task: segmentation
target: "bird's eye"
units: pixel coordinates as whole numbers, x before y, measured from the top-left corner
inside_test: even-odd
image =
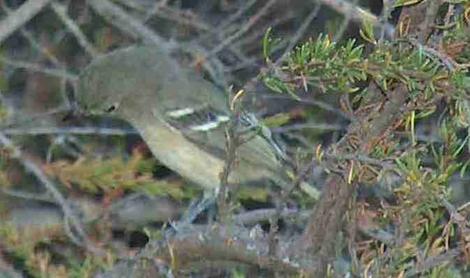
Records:
[[[116,110],[117,108],[117,104],[113,104],[109,106],[105,109],[105,112],[110,113]]]

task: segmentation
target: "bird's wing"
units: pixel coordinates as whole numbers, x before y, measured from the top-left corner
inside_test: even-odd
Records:
[[[169,82],[161,91],[165,95],[160,95],[156,111],[153,113],[158,113],[157,117],[163,118],[166,124],[176,132],[180,132],[191,141],[199,146],[205,151],[217,156],[221,159],[225,159],[226,153],[226,127],[230,120],[230,112],[228,108],[228,102],[224,94],[211,83],[201,78],[190,77],[190,79],[180,80],[176,82]],[[246,162],[253,167],[260,167],[274,171],[279,171],[281,166],[275,150],[271,143],[260,136],[254,136],[251,140],[244,144],[238,147],[237,152],[240,160]],[[180,101],[183,97],[187,100],[183,103]],[[185,103],[192,104],[185,107]]]

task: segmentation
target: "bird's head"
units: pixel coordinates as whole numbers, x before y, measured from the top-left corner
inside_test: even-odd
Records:
[[[160,71],[166,70],[162,61],[162,57],[166,57],[162,50],[154,46],[137,46],[114,51],[109,54],[97,58],[88,66],[83,71],[80,76],[77,84],[75,97],[79,110],[85,114],[98,115],[112,115],[125,118],[129,118],[128,111],[140,111],[134,107],[140,107],[145,105],[153,91],[158,89],[164,74]]]
[[[78,110],[87,115],[103,115],[101,114],[111,115],[117,112],[120,106],[122,100],[125,95],[125,92],[121,90],[116,91],[111,88],[115,86],[111,83],[117,81],[108,71],[108,61],[104,60],[101,60],[88,66],[81,74],[77,84],[75,98]]]

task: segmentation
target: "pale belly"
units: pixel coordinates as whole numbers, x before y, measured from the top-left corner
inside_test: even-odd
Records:
[[[188,140],[181,134],[165,128],[158,128],[158,131],[148,127],[138,128],[138,130],[157,159],[170,169],[178,173],[183,177],[208,189],[213,189],[219,186],[220,182],[220,175],[226,162],[218,157],[210,155]],[[236,163],[235,168],[231,173],[228,182],[235,183],[244,183],[264,179],[269,179],[269,173],[266,173],[266,169],[256,169],[243,164],[243,160]]]

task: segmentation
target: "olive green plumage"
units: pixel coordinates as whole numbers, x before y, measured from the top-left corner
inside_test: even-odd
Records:
[[[181,65],[167,50],[154,45],[145,45],[117,50],[94,60],[81,74],[78,82],[76,98],[81,109],[90,114],[109,114],[127,121],[136,128],[148,145],[154,155],[164,164],[187,179],[209,189],[217,188],[220,181],[219,175],[224,165],[225,153],[225,127],[231,114],[228,108],[227,95],[213,84],[205,80],[195,71],[187,66]],[[231,175],[231,181],[246,184],[270,180],[282,186],[288,183],[286,173],[272,145],[260,135],[237,148],[238,163]]]

